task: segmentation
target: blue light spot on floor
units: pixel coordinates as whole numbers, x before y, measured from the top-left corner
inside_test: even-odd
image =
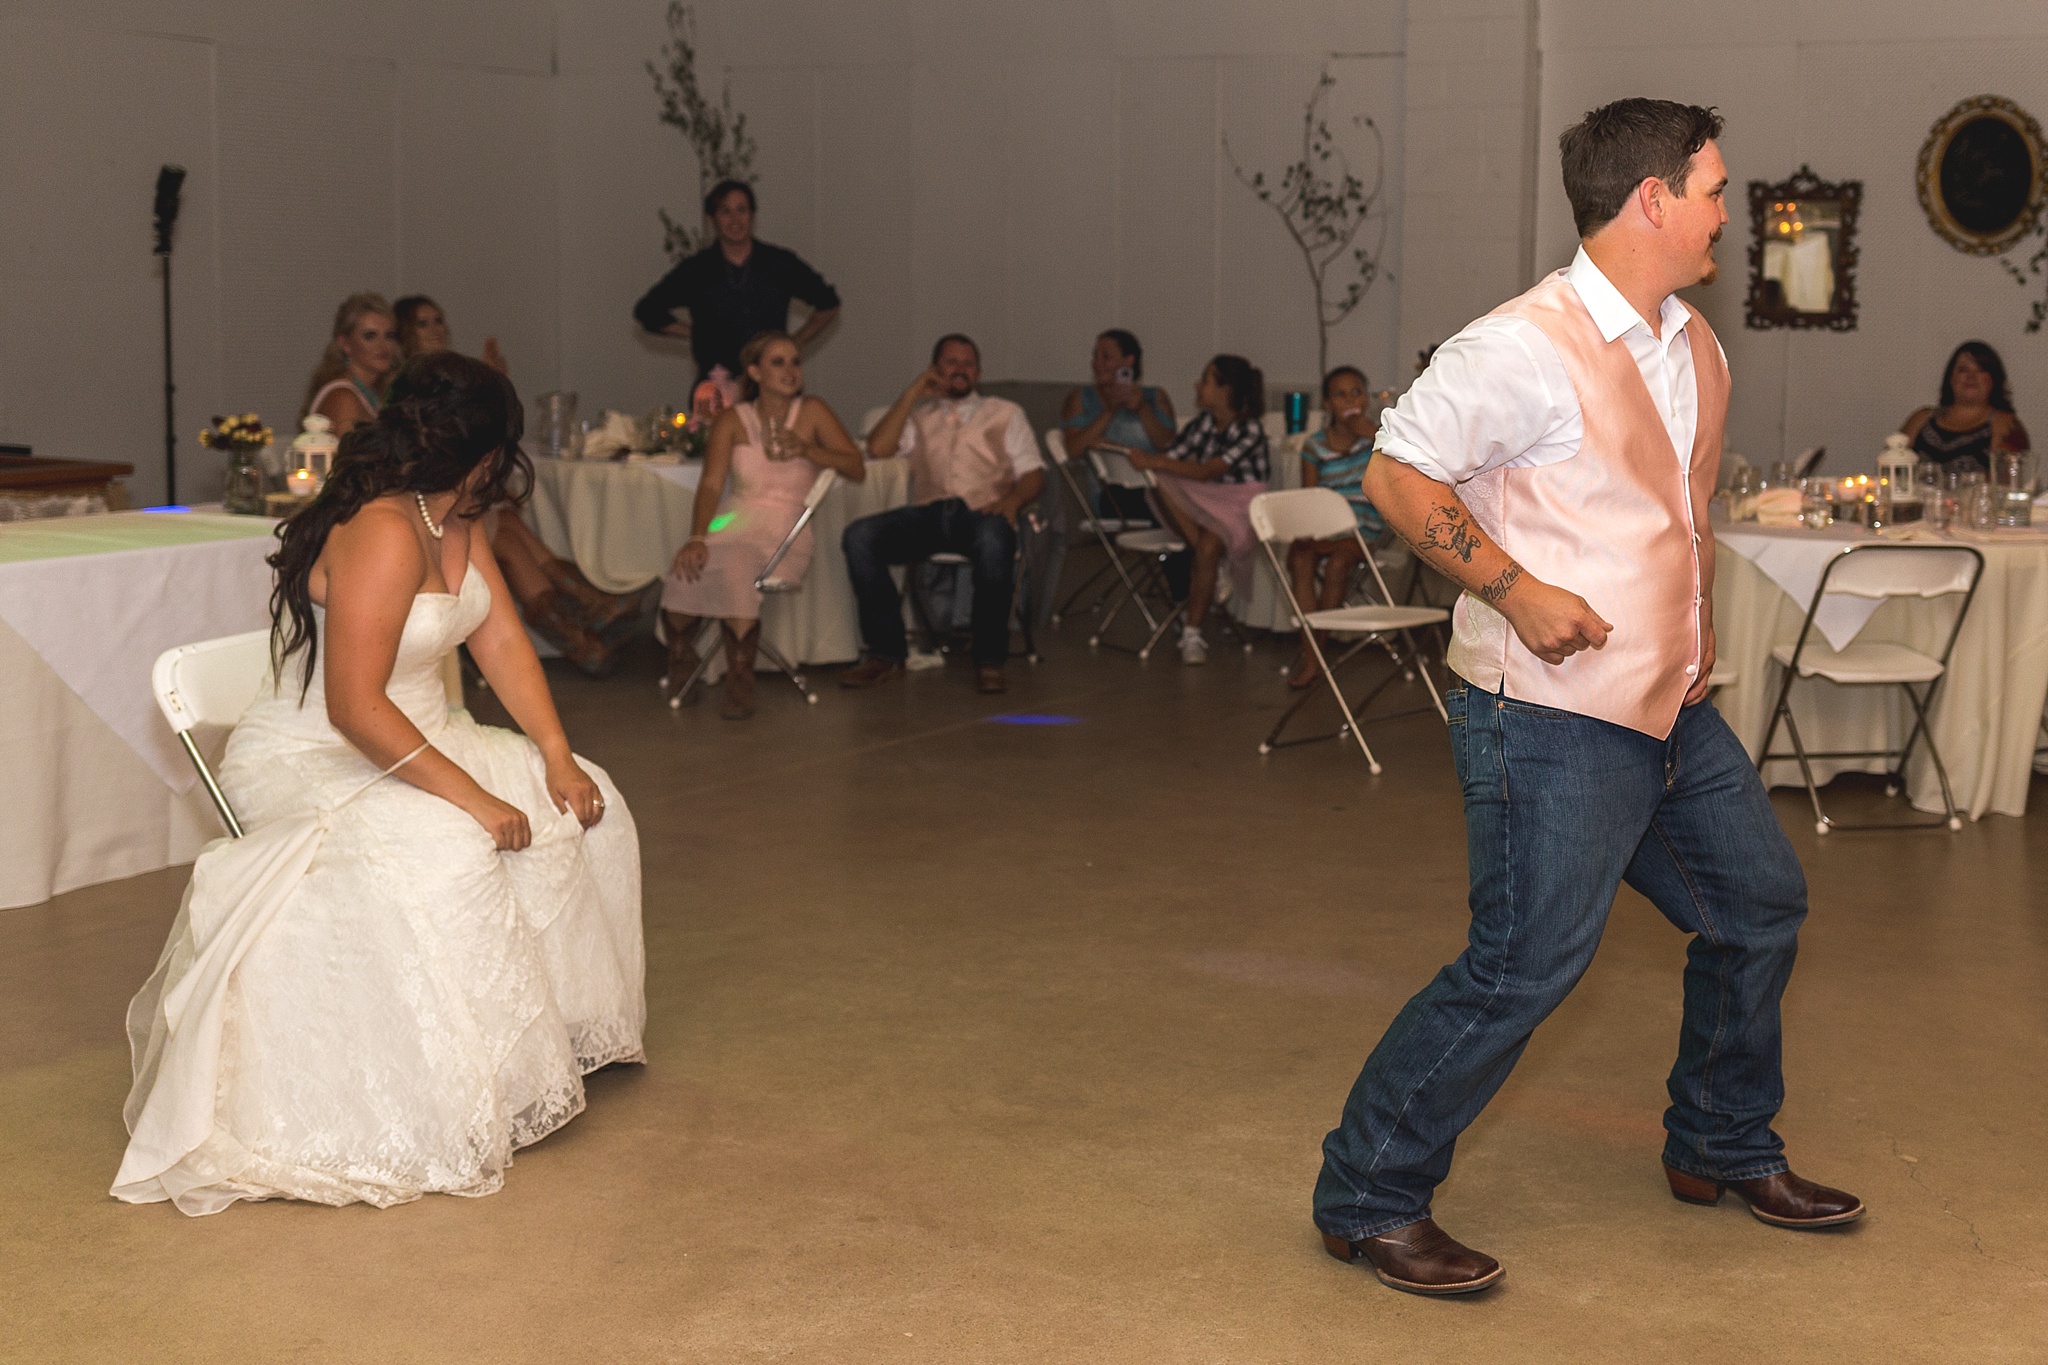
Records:
[[[1081,724],[1084,718],[1076,716],[1048,713],[1007,713],[988,717],[988,722],[1001,724],[1023,726],[1059,726]]]
[[[163,505],[138,509],[144,513],[163,514],[179,514],[188,513],[192,510],[188,506],[178,505]]]

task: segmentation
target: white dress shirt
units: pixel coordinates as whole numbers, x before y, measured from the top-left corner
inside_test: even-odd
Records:
[[[1518,316],[1491,315],[1474,321],[1437,349],[1427,369],[1393,407],[1383,414],[1375,449],[1453,487],[1489,469],[1543,466],[1575,456],[1584,438],[1580,402],[1555,347],[1536,325]],[[1682,466],[1688,466],[1697,426],[1697,394],[1684,305],[1673,294],[1661,303],[1657,336],[1581,247],[1565,272],[1606,342],[1622,338],[1637,365]]]
[[[1044,461],[1022,408],[1008,400],[987,398],[975,391],[960,399],[937,398],[924,400],[919,406],[930,404],[942,410],[950,410],[964,428],[984,402],[1003,402],[1011,411],[1004,434],[1004,448],[1014,474],[1018,479],[1035,470],[1043,469]],[[897,457],[909,457],[916,448],[918,438],[916,423],[906,421],[895,451]]]

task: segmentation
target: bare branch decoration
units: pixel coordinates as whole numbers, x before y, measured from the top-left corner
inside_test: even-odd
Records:
[[[1329,370],[1329,334],[1359,306],[1374,283],[1387,273],[1381,263],[1387,227],[1385,215],[1377,211],[1384,188],[1384,137],[1374,120],[1361,114],[1348,121],[1349,128],[1369,132],[1373,145],[1373,172],[1370,186],[1354,171],[1349,156],[1328,123],[1327,102],[1337,79],[1324,67],[1303,110],[1300,158],[1281,169],[1276,184],[1262,172],[1247,173],[1224,138],[1222,146],[1237,179],[1277,215],[1301,254],[1315,291],[1318,346],[1318,378]],[[1358,245],[1368,223],[1376,223],[1377,233],[1370,247]]]
[[[659,120],[677,129],[692,149],[697,165],[700,197],[721,180],[752,181],[756,144],[748,130],[745,115],[734,109],[728,84],[715,104],[704,95],[697,79],[694,7],[672,0],[666,13],[670,40],[661,49],[661,64],[650,60],[646,65],[660,104]],[[713,233],[687,224],[701,221],[700,211],[687,211],[680,222],[664,209],[659,211],[667,254],[677,261],[710,245]]]

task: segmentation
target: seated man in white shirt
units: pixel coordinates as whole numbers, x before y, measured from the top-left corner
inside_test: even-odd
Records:
[[[1039,497],[1044,478],[1043,461],[1024,413],[1017,404],[975,392],[981,375],[978,347],[965,335],[949,334],[934,344],[931,365],[898,398],[867,437],[871,459],[907,456],[911,471],[911,504],[863,518],[849,525],[841,538],[867,651],[864,661],[841,677],[842,687],[867,688],[901,674],[908,651],[898,590],[889,571],[892,565],[914,564],[935,553],[952,552],[969,558],[973,583],[972,650],[979,692],[1004,692],[1019,510]]]

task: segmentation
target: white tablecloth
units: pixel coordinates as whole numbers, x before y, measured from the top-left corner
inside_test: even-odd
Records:
[[[118,546],[148,513],[122,513],[65,523],[62,533],[79,541],[68,553],[0,564],[0,676],[9,704],[0,710],[0,764],[7,777],[0,817],[0,908],[38,903],[60,892],[191,860],[204,843],[222,833],[219,822],[152,700],[149,672],[158,653],[175,645],[256,629],[268,624],[270,523],[240,517],[221,529],[252,533],[240,538],[95,553],[95,537]],[[0,539],[51,533],[42,523],[0,525]]]
[[[1958,803],[1974,820],[1988,811],[2017,816],[2025,811],[2044,700],[2048,698],[2048,536],[1967,540],[1984,554],[1985,570],[1933,710],[1932,727]],[[1736,680],[1717,694],[1716,705],[1754,756],[1762,744],[1780,675],[1770,656],[1773,645],[1795,641],[1824,562],[1848,541],[1873,539],[1854,527],[1816,531],[1719,526],[1714,618],[1720,659],[1736,672]],[[1849,750],[1904,742],[1912,716],[1895,688],[1845,688],[1810,678],[1794,685],[1793,709],[1808,750]],[[1897,641],[1938,656],[1960,598],[1931,600],[1893,599],[1876,608],[1859,638]],[[1923,748],[1906,775],[1911,800],[1921,810],[1940,810],[1939,783]],[[1843,770],[1883,771],[1880,759],[1816,762],[1816,779],[1824,782]],[[1795,762],[1770,763],[1764,775],[1771,785],[1796,785],[1801,781]],[[1782,726],[1773,747],[1790,751]]]
[[[572,560],[597,587],[610,592],[632,592],[664,575],[675,553],[688,537],[699,466],[539,459],[528,516],[537,534],[556,554]],[[802,589],[766,600],[761,621],[764,638],[797,665],[849,662],[860,657],[857,611],[840,546],[841,533],[852,520],[904,504],[909,496],[906,460],[869,461],[864,483],[837,482],[812,520],[817,547]]]

